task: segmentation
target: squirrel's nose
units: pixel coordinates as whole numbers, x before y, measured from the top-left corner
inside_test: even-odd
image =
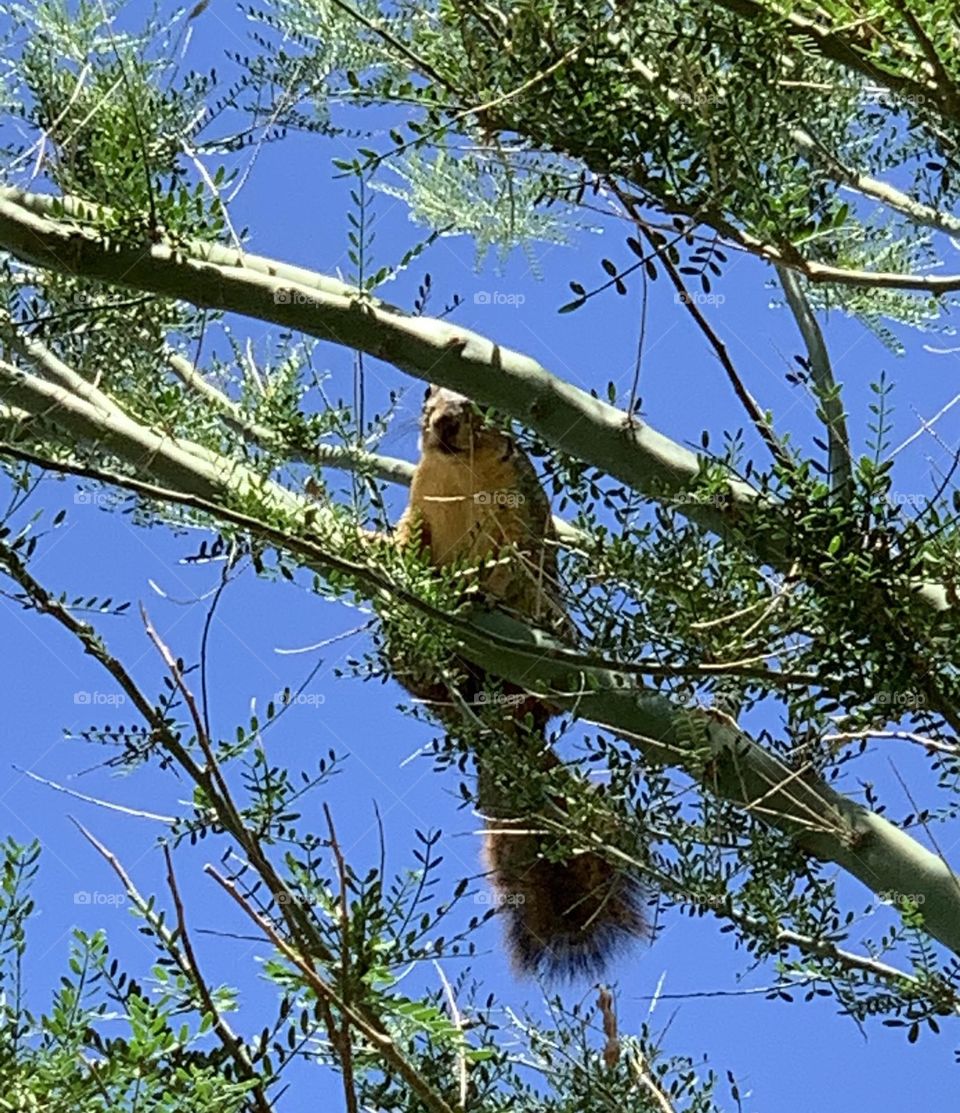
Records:
[[[443,413],[434,417],[433,426],[435,433],[440,441],[445,444],[451,445],[455,444],[461,425],[460,415],[448,413]]]

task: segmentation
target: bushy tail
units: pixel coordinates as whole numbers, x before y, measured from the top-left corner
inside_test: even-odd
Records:
[[[514,749],[516,776],[512,784],[504,774],[505,761],[498,761],[496,774],[484,765],[483,754],[479,755],[478,801],[485,818],[484,857],[505,923],[507,943],[513,965],[519,973],[561,977],[597,974],[629,941],[649,934],[643,912],[644,894],[638,876],[621,868],[596,850],[571,847],[564,838],[544,829],[535,796],[519,784],[534,752],[536,765],[544,772],[560,764],[543,737],[524,729],[522,738],[501,739]],[[555,807],[560,797],[544,790],[542,806]]]
[[[478,768],[478,803],[485,818],[484,859],[504,923],[510,959],[517,972],[559,978],[599,973],[609,960],[631,940],[649,934],[643,914],[644,893],[638,878],[593,849],[575,848],[563,837],[543,829],[542,816],[555,809],[565,792],[550,792],[543,775],[561,765],[545,738],[551,710],[544,702],[507,683],[500,688],[498,706],[503,710],[486,741],[475,746]],[[460,671],[455,699],[447,682],[397,670],[397,678],[454,730],[463,726],[462,704],[486,698],[486,678],[481,670],[464,662],[453,662]],[[604,841],[615,842],[610,831]]]

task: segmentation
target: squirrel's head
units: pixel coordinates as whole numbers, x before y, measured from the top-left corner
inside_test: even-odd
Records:
[[[442,387],[432,385],[427,388],[421,418],[420,453],[437,452],[445,455],[454,456],[492,450],[500,456],[508,455],[513,449],[512,441],[504,434],[486,424],[478,408],[466,396]]]

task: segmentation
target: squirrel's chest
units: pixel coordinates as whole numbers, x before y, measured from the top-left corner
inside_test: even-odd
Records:
[[[523,514],[524,500],[516,488],[515,476],[507,469],[454,458],[450,460],[419,467],[411,491],[411,505],[415,507],[424,525],[433,561],[438,565],[488,556],[507,545],[529,539],[529,531]]]

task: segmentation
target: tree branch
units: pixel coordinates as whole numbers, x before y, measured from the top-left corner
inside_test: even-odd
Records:
[[[229,492],[236,500],[251,497],[279,513],[294,514],[302,518],[314,504],[241,464],[229,461],[193,442],[176,440],[168,435],[157,433],[128,417],[105,395],[88,383],[82,396],[65,387],[30,374],[0,359],[0,390],[6,402],[28,411],[36,417],[48,417],[79,442],[98,445],[117,456],[133,469],[153,476],[163,484],[214,501],[221,499]]]
[[[518,418],[559,448],[628,483],[652,498],[674,496],[696,483],[701,471],[698,457],[645,424],[639,425],[623,412],[558,379],[529,357],[502,347],[480,335],[439,320],[409,316],[334,280],[204,243],[173,246],[160,242],[135,247],[110,245],[89,228],[39,214],[50,206],[16,190],[0,190],[0,247],[43,268],[188,300],[197,306],[234,312],[303,332],[385,360],[417,378],[464,392],[482,405],[492,405]],[[730,511],[702,504],[686,507],[687,516],[718,532],[737,519],[738,508],[754,507],[758,497],[749,485],[730,478]]]
[[[300,973],[319,1000],[335,1007],[348,1022],[375,1047],[384,1060],[395,1069],[431,1113],[455,1113],[453,1107],[424,1081],[416,1066],[407,1060],[380,1021],[362,1005],[351,1005],[341,1000],[333,987],[314,970],[312,966],[277,933],[270,922],[256,912],[241,895],[234,884],[222,876],[208,864],[204,869],[231,897],[244,912],[260,929],[273,945]]]
[[[819,406],[818,415],[825,423],[828,439],[828,471],[832,489],[838,492],[849,491],[852,481],[852,455],[844,410],[830,361],[827,347],[818,323],[800,282],[795,273],[786,268],[778,267],[777,271],[789,305],[807,349],[807,362]]]
[[[802,40],[816,53],[863,75],[871,81],[900,95],[905,99],[933,104],[948,117],[960,117],[960,95],[951,83],[945,87],[933,79],[922,81],[906,77],[871,60],[863,48],[872,44],[873,40],[853,42],[842,32],[820,24],[802,15],[789,11],[783,12],[756,0],[718,0],[719,5],[755,23],[766,21],[777,24],[786,33]],[[898,50],[892,51],[890,57],[894,60],[907,60],[906,47],[901,43],[897,43]]]
[[[789,135],[808,159],[824,167],[836,181],[906,216],[913,222],[954,236],[960,233],[960,218],[933,208],[917,201],[888,183],[874,179],[842,164],[831,152],[807,132],[801,129],[794,129]]]
[[[265,426],[248,420],[239,406],[222,391],[209,382],[193,364],[180,354],[170,350],[167,354],[167,361],[181,383],[213,406],[222,416],[226,425],[252,443],[283,452],[291,461],[371,475],[389,482],[408,487],[412,481],[415,465],[404,459],[366,451],[353,445],[334,445],[318,444],[310,448],[289,444]],[[559,542],[568,547],[589,547],[595,544],[590,535],[560,517],[553,515],[553,526]]]
[[[777,944],[793,947],[802,953],[832,961],[847,971],[855,971],[867,974],[884,983],[909,987],[913,992],[930,994],[932,988],[915,976],[869,955],[860,954],[842,949],[830,940],[822,940],[768,924],[735,908],[725,907],[717,915],[730,920],[747,930],[754,936],[766,934],[771,936]],[[944,1014],[960,1012],[960,1003],[955,994],[946,989],[949,996],[944,1002]]]
[[[939,294],[950,292],[960,288],[960,275],[937,276],[853,270],[809,260],[792,244],[777,244],[759,239],[732,223],[722,213],[702,206],[692,209],[684,205],[674,205],[668,210],[686,216],[696,223],[705,223],[742,250],[778,267],[795,271],[814,284],[875,288],[892,288]],[[828,170],[838,183],[845,184],[903,213],[919,223],[953,233],[960,231],[960,220],[914,201],[907,195],[886,184],[858,174],[846,168],[802,129],[794,129],[789,135],[808,158],[813,154],[822,167]],[[640,59],[632,60],[632,69],[641,76],[655,93],[672,106],[684,105],[683,95],[666,86],[666,82],[655,70]],[[629,209],[635,210],[637,200],[611,179],[611,189]]]
[[[738,399],[774,460],[786,467],[790,466],[791,460],[759,405],[750,393],[736,369],[724,344],[688,291],[678,271],[666,253],[657,250],[657,242],[639,216],[633,203],[626,199],[622,198],[640,229],[655,251],[660,262],[678,293],[679,298],[713,349]]]
[[[266,426],[249,420],[238,405],[225,393],[209,382],[191,362],[177,352],[170,350],[166,354],[167,363],[184,386],[208,403],[218,412],[227,426],[247,440],[263,447],[282,451],[289,460],[321,467],[329,467],[370,474],[387,481],[409,486],[415,466],[403,459],[367,452],[353,445],[335,445],[319,444],[309,447],[291,445]]]
[[[236,1035],[217,1007],[208,986],[199,969],[186,928],[185,915],[174,875],[168,847],[164,846],[168,882],[174,901],[177,923],[177,933],[170,932],[154,910],[152,902],[145,900],[115,854],[111,851],[80,823],[71,817],[72,821],[83,836],[104,859],[118,877],[128,896],[144,917],[163,947],[175,962],[180,971],[197,993],[200,1003],[210,1017],[213,1029],[227,1053],[233,1061],[240,1079],[254,1083],[251,1093],[254,1108],[259,1113],[272,1113],[273,1106],[266,1096],[263,1079],[251,1061],[244,1044]]]

